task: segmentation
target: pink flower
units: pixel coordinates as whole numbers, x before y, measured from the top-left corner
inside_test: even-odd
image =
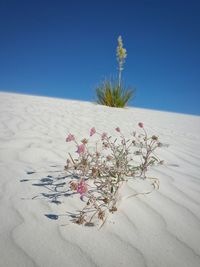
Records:
[[[82,144],[77,147],[77,151],[75,151],[79,154],[81,154],[85,152],[85,146],[86,145]]]
[[[101,136],[102,141],[103,140],[107,137],[107,133],[105,132],[103,132]]]
[[[118,126],[115,130],[118,132],[120,132],[120,128]]]
[[[139,122],[138,125],[141,129],[142,128],[144,127],[144,124],[141,122]]]
[[[66,139],[66,142],[74,141],[75,139],[74,135],[70,134],[69,134]]]
[[[96,133],[96,129],[94,127],[90,129],[90,136],[92,136]]]
[[[82,179],[78,184],[77,190],[78,194],[79,192],[82,198],[83,196],[88,190],[87,184],[86,184],[85,180]]]

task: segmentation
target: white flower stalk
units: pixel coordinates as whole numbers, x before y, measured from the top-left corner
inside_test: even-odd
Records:
[[[123,68],[123,65],[125,61],[125,59],[127,56],[127,52],[125,48],[123,46],[122,38],[120,35],[118,38],[118,43],[117,52],[116,56],[117,54],[117,60],[119,64],[119,77],[118,75],[119,81],[119,88],[121,85],[121,76]]]

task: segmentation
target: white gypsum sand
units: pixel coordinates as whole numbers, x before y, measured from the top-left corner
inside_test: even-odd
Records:
[[[115,267],[119,266],[130,267],[200,267],[200,117],[187,115],[134,108],[119,109],[102,106],[91,103],[43,97],[4,93],[0,92],[0,224],[0,267],[29,267],[33,266],[50,267],[58,266],[63,267],[89,266]],[[122,188],[121,199],[117,212],[109,216],[103,228],[79,226],[70,222],[67,213],[78,209],[80,204],[78,196],[71,197],[63,196],[59,198],[62,204],[51,203],[47,197],[42,197],[41,193],[49,193],[46,188],[33,185],[48,175],[59,175],[63,170],[68,153],[76,148],[70,143],[66,143],[65,138],[69,132],[73,133],[77,138],[88,137],[90,128],[94,126],[98,131],[106,131],[111,134],[118,125],[126,136],[133,130],[141,131],[137,126],[138,122],[143,122],[147,131],[151,134],[159,135],[161,141],[171,146],[159,149],[158,154],[165,161],[166,165],[153,168],[149,173],[150,176],[157,177],[160,181],[160,189],[148,195],[140,195],[126,199],[128,195],[149,190],[149,184],[141,181],[131,182]],[[50,219],[44,214],[59,215],[57,220]],[[24,179],[31,181],[19,182]],[[36,173],[26,174],[32,171]]]

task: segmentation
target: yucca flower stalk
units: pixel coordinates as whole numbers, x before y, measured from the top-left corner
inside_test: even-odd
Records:
[[[123,66],[125,62],[125,58],[127,57],[127,52],[125,48],[124,49],[123,44],[122,37],[120,36],[118,37],[118,41],[117,54],[116,52],[117,59],[119,66],[118,82],[119,88],[121,85],[121,78],[122,74]]]

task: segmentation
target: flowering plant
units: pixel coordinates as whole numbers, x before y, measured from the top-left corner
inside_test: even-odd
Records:
[[[127,52],[123,45],[122,37],[120,36],[119,35],[117,42],[118,40],[118,45],[116,50],[116,54],[118,65],[118,80],[113,79],[109,80],[107,80],[107,79],[96,88],[97,99],[97,103],[108,106],[113,107],[121,107],[121,108],[125,107],[129,100],[133,97],[134,91],[134,90],[130,88],[126,88],[121,81],[122,81],[122,71],[124,67],[125,60],[127,56]]]
[[[119,137],[114,139],[105,132],[101,133],[97,132],[95,128],[91,128],[89,135],[98,137],[98,141],[95,142],[95,148],[92,152],[89,146],[89,140],[85,138],[79,143],[71,133],[67,136],[66,141],[69,142],[73,142],[77,148],[76,153],[78,157],[73,157],[70,153],[66,163],[65,169],[70,175],[69,187],[72,193],[80,194],[80,199],[85,202],[85,205],[80,212],[80,213],[73,217],[73,221],[78,224],[93,225],[97,219],[101,221],[103,226],[108,213],[117,211],[117,202],[120,188],[122,184],[130,179],[138,178],[145,179],[150,179],[153,188],[159,188],[159,181],[155,178],[148,178],[146,174],[150,166],[163,163],[155,153],[156,149],[162,146],[157,136],[155,135],[148,137],[143,122],[138,124],[142,131],[141,133],[132,132],[130,139],[125,138],[120,128],[118,127],[114,130]]]

